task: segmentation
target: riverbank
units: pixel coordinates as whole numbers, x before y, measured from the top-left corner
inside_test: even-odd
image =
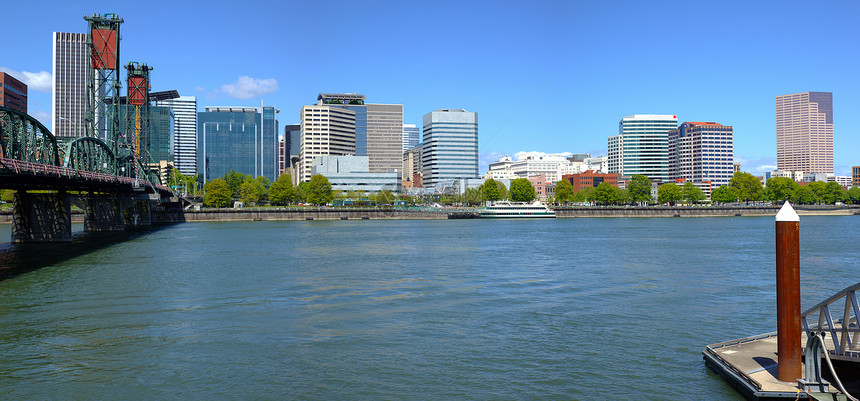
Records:
[[[257,208],[189,210],[184,212],[185,222],[222,221],[344,220],[414,220],[447,219],[449,212],[462,211],[472,209],[442,209],[381,207],[373,208],[364,208],[303,207],[299,208]],[[558,207],[554,209],[558,218],[607,217],[731,217],[754,216],[775,216],[780,206],[738,206],[666,207],[662,206],[638,207],[623,207]],[[860,215],[860,206],[833,206],[799,205],[794,207],[800,216],[821,215],[841,216],[850,215]],[[11,210],[0,211],[0,223],[12,224]],[[72,211],[72,223],[82,223],[85,217],[81,211]]]

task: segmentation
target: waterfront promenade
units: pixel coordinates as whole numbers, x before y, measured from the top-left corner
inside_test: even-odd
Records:
[[[185,222],[220,221],[250,221],[325,220],[414,220],[447,219],[449,212],[472,210],[472,208],[444,208],[378,207],[356,208],[328,207],[251,208],[188,210],[184,212]],[[775,216],[780,206],[683,206],[611,207],[554,207],[558,218],[607,217],[730,217],[753,216]],[[843,216],[848,215],[860,215],[860,206],[804,205],[794,206],[800,216],[821,215]],[[9,210],[0,211],[0,224],[11,224],[12,216]],[[83,222],[83,213],[72,211],[72,222]]]

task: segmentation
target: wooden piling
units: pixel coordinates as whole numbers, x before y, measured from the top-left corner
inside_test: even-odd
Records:
[[[802,378],[801,317],[800,303],[799,224],[799,217],[787,201],[776,216],[776,256],[777,312],[778,376],[779,381],[793,382]]]

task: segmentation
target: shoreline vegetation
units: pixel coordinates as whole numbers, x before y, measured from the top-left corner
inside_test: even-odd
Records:
[[[205,208],[198,210],[185,210],[184,215],[186,222],[228,221],[284,221],[307,220],[377,220],[382,219],[395,220],[413,220],[448,219],[448,214],[476,210],[472,208],[393,207],[247,207],[230,209],[220,208]],[[741,205],[737,206],[567,206],[553,208],[558,218],[567,218],[656,217],[732,217],[755,216],[775,216],[781,205]],[[794,205],[795,209],[800,216],[819,215],[843,216],[848,215],[860,215],[860,205]],[[0,224],[12,224],[12,210],[1,210],[0,215]],[[80,210],[72,212],[72,221],[76,223],[83,222],[84,216]]]

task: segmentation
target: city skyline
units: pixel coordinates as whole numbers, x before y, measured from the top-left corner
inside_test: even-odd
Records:
[[[267,12],[240,13],[233,9],[154,1],[147,8],[104,2],[71,3],[49,1],[47,5],[8,4],[7,15],[29,15],[40,21],[12,17],[0,29],[8,56],[0,61],[1,68],[29,85],[29,112],[50,128],[51,39],[53,32],[85,32],[84,14],[114,12],[123,18],[121,62],[137,61],[151,64],[153,91],[175,89],[183,96],[197,96],[199,111],[208,106],[257,106],[261,100],[280,109],[280,124],[298,124],[300,107],[319,93],[361,92],[372,103],[403,104],[403,123],[419,125],[423,115],[436,109],[461,108],[481,114],[479,142],[480,173],[500,156],[524,152],[607,154],[606,138],[617,133],[617,122],[625,116],[639,114],[674,114],[682,121],[716,121],[734,127],[735,157],[745,171],[759,175],[776,167],[775,97],[809,91],[833,92],[835,175],[850,175],[852,165],[860,164],[854,149],[860,148],[860,123],[852,111],[860,108],[860,85],[853,76],[860,59],[854,39],[860,29],[851,20],[860,7],[853,3],[807,6],[789,2],[697,4],[670,2],[659,4],[584,4],[553,2],[530,4],[513,2],[475,3],[435,2],[408,4],[393,2],[356,3],[336,2],[322,18],[313,4],[264,2],[250,8]],[[684,20],[718,21],[721,29],[686,29]],[[207,61],[226,48],[255,56],[219,58],[216,64]],[[785,21],[824,21],[814,29],[789,28]],[[349,32],[322,29],[318,26],[350,26]],[[352,31],[368,40],[341,40]],[[690,101],[689,90],[703,94]],[[428,58],[425,53],[445,50]],[[314,61],[301,63],[299,55]],[[162,12],[169,3],[171,13]]]

